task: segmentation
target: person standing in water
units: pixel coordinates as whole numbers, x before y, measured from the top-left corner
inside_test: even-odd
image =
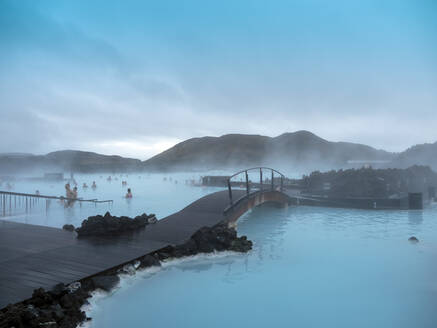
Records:
[[[66,198],[72,198],[72,191],[70,187],[70,185],[68,182],[65,186],[66,194]]]
[[[68,207],[72,205],[74,196],[75,194],[74,190],[71,190],[70,184],[68,182],[65,186],[67,202],[66,201],[65,207]],[[78,187],[75,187],[73,188],[77,190],[77,188]],[[76,198],[77,196],[77,191],[76,192]]]
[[[73,187],[72,198],[77,199],[78,197],[78,189],[75,185],[74,189]]]
[[[133,197],[130,187],[129,189],[128,187],[127,192],[127,193],[125,197],[126,198],[128,199]]]
[[[91,189],[96,189],[97,187],[96,183],[94,180],[91,187],[93,188]]]

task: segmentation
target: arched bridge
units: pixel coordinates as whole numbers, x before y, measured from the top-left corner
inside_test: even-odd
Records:
[[[285,176],[278,171],[267,167],[257,167],[240,171],[231,176],[227,180],[227,190],[219,191],[205,196],[199,199],[178,212],[173,214],[158,223],[168,222],[169,225],[178,222],[180,226],[185,225],[192,229],[197,229],[203,226],[212,226],[221,222],[235,223],[239,217],[252,208],[267,202],[274,202],[285,206],[289,204],[290,198],[284,191],[284,182]]]
[[[227,183],[229,203],[224,210],[225,220],[231,223],[235,222],[240,216],[252,208],[267,202],[277,203],[283,205],[288,205],[289,201],[289,197],[284,191],[284,182],[285,176],[280,172],[272,168],[266,167],[255,167],[238,172],[228,178]],[[253,182],[249,177],[250,173],[255,177]],[[240,176],[240,181],[234,181]]]

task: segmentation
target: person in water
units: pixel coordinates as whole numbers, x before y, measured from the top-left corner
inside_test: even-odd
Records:
[[[36,195],[40,195],[40,191],[38,190],[36,190],[35,193]]]
[[[72,206],[73,202],[75,201],[72,199],[77,197],[77,187],[74,187],[74,188],[72,191],[69,183],[68,182],[65,186],[66,191],[66,195],[67,201],[65,205],[67,207]]]
[[[83,186],[84,190],[85,189],[89,187],[87,185],[84,181]]]
[[[69,183],[68,182],[65,186],[66,194],[66,198],[72,198],[72,191]]]
[[[133,196],[130,188],[127,189],[127,193],[125,197],[126,198],[132,198]]]
[[[97,187],[96,183],[94,180],[91,187],[93,188],[91,189],[96,189]]]

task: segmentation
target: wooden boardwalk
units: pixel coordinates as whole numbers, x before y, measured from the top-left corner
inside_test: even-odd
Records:
[[[182,210],[159,221],[134,234],[107,239],[101,238],[87,238],[77,239],[74,233],[55,228],[17,223],[6,221],[0,221],[0,308],[4,308],[7,304],[19,302],[31,297],[33,290],[40,287],[48,289],[61,282],[67,284],[99,273],[131,261],[169,245],[179,244],[187,240],[195,231],[204,226],[212,226],[227,218],[223,211],[229,204],[228,191],[221,191],[206,196],[194,202]],[[246,191],[234,190],[234,199],[244,196]]]

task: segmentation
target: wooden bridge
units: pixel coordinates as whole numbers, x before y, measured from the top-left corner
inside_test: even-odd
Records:
[[[0,221],[0,309],[8,304],[19,302],[31,297],[33,290],[40,287],[48,289],[61,282],[66,284],[89,277],[130,262],[167,246],[180,244],[188,240],[195,231],[204,226],[213,226],[221,222],[235,223],[240,216],[252,208],[267,202],[274,202],[287,205],[290,197],[282,191],[282,174],[270,168],[253,168],[238,173],[230,178],[229,182],[241,173],[247,178],[242,188],[231,188],[230,182],[228,190],[216,192],[203,197],[189,205],[180,211],[158,221],[135,233],[110,239],[95,237],[78,239],[74,233],[55,228],[17,223],[4,220]],[[252,171],[260,174],[260,187],[252,188],[247,175]],[[271,179],[268,184],[263,183],[263,172],[269,172]],[[275,185],[275,173],[279,178],[280,184]]]

